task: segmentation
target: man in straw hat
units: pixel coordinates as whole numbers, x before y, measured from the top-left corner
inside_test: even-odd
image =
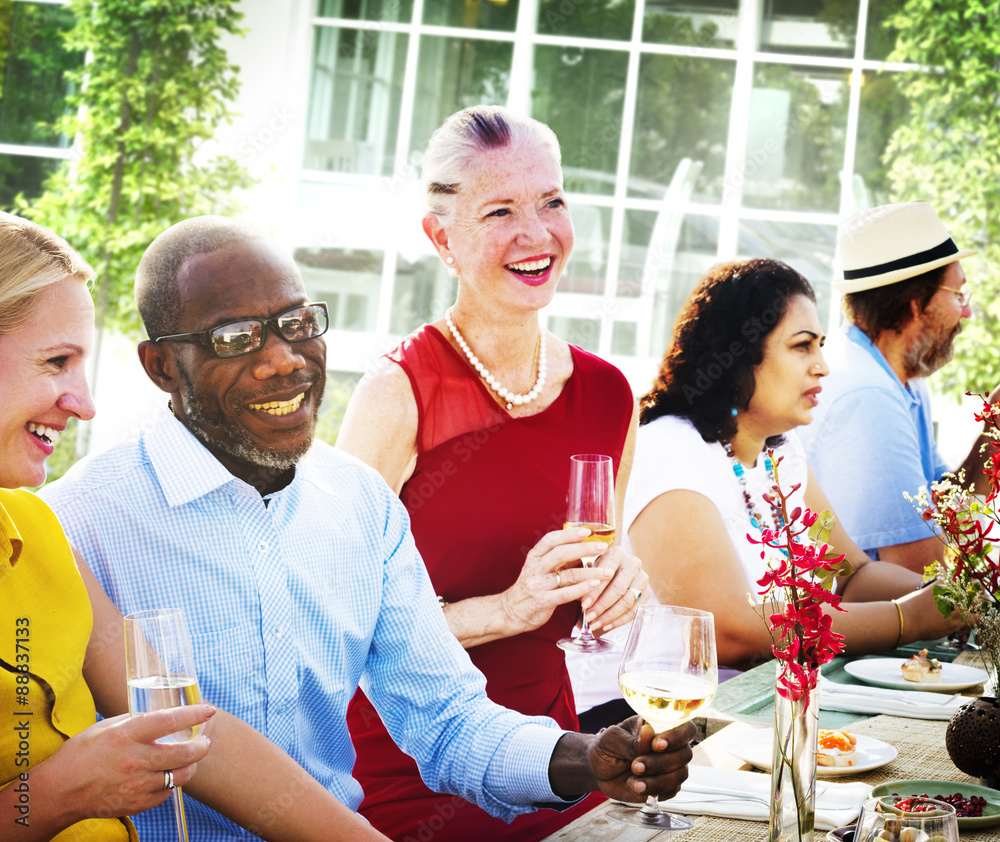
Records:
[[[958,248],[932,207],[923,201],[877,207],[852,216],[843,223],[838,236],[844,278],[833,286],[844,295],[847,331],[832,342],[826,356],[831,369],[811,425],[800,430],[811,463],[834,508],[850,528],[852,538],[871,555],[919,572],[941,555],[943,546],[902,493],[913,494],[948,471],[934,440],[929,393],[923,379],[946,364],[953,357],[953,340],[972,311],[961,260],[977,252]],[[961,466],[971,481],[984,482],[979,440]]]

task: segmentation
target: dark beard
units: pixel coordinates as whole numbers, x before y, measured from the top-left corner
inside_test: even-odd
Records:
[[[313,436],[303,443],[289,450],[277,451],[258,447],[252,438],[241,428],[228,422],[221,412],[208,410],[195,392],[193,383],[185,367],[179,366],[182,385],[181,392],[188,421],[188,429],[211,450],[219,452],[239,461],[274,471],[287,471],[294,467],[311,447]],[[225,429],[229,434],[230,439],[222,441],[214,438],[199,425]],[[312,422],[314,430],[323,390],[320,384],[320,391],[315,396]],[[253,402],[252,396],[244,402],[240,397],[242,404]]]

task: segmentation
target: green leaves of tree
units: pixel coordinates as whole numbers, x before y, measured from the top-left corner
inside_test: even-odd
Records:
[[[1000,190],[1000,110],[996,107],[1000,94],[1000,3],[971,0],[909,0],[888,23],[899,31],[896,48],[889,60],[917,63],[924,71],[901,74],[901,87],[911,106],[906,123],[896,131],[887,152],[895,201],[929,201],[938,211],[959,247],[979,248],[979,255],[963,264],[975,290],[973,320],[968,320],[956,342],[957,364],[949,365],[938,376],[941,387],[956,396],[990,389],[998,379],[1000,352],[995,339],[1000,333]]]
[[[183,218],[208,213],[232,214],[239,208],[238,191],[253,183],[247,171],[230,156],[216,154],[211,148],[216,128],[231,118],[230,106],[239,89],[238,68],[230,63],[220,41],[224,35],[240,35],[235,0],[70,0],[76,23],[66,36],[67,49],[84,52],[89,58],[75,76],[76,92],[70,96],[68,113],[56,128],[77,141],[72,156],[46,181],[46,192],[31,206],[19,211],[60,233],[90,261],[99,274],[95,289],[99,327],[107,324],[138,331],[138,317],[132,301],[133,273],[144,250],[157,234]]]

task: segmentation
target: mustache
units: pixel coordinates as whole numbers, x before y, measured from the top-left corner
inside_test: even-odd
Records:
[[[303,372],[297,372],[286,376],[269,378],[266,388],[262,388],[258,390],[241,392],[236,397],[240,403],[253,403],[270,396],[276,392],[285,391],[299,387],[311,388],[319,382],[321,377]]]

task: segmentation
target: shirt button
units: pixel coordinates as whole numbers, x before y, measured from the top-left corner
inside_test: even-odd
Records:
[[[283,632],[283,626],[274,626],[272,630],[274,636],[279,637]]]
[[[281,715],[285,715],[288,711],[288,704],[281,704],[276,710],[276,714]]]
[[[258,551],[262,553],[266,553],[270,547],[269,543],[265,541],[260,541],[257,546]]]

